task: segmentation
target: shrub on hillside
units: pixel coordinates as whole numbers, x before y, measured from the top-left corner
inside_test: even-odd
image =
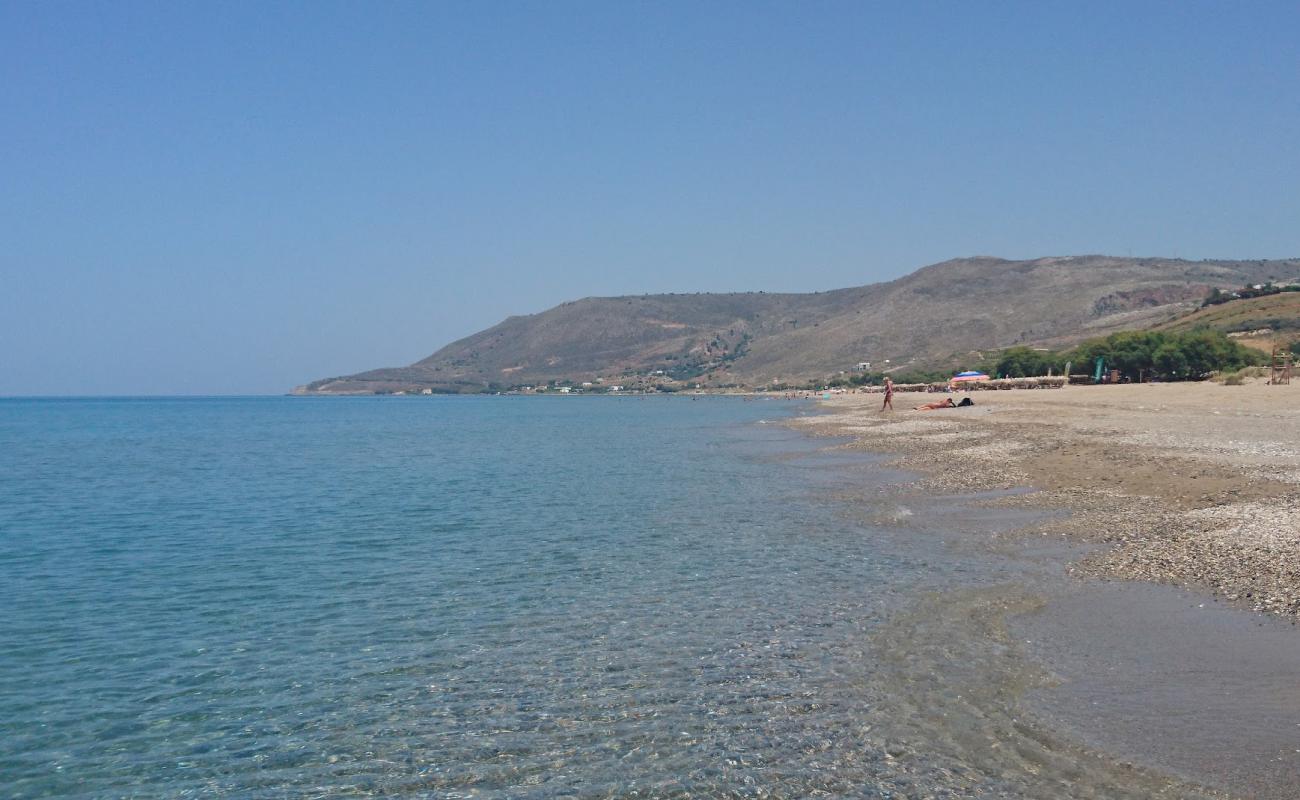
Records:
[[[1300,292],[1300,285],[1290,284],[1279,286],[1269,282],[1258,287],[1252,286],[1246,286],[1230,292],[1226,292],[1215,287],[1203,302],[1202,307],[1224,304],[1239,299],[1248,299],[1272,295],[1287,292]]]

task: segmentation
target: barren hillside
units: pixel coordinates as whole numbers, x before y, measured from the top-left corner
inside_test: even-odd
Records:
[[[895,281],[814,294],[676,294],[582,299],[537,314],[515,317],[446,346],[413,365],[320,380],[296,389],[296,393],[331,394],[430,390],[461,392],[543,383],[558,380],[630,383],[675,380],[701,384],[758,386],[823,378],[868,360],[874,368],[959,362],[978,350],[1021,344],[1060,346],[1116,330],[1144,327],[1171,320],[1195,308],[1212,287],[1230,288],[1266,280],[1300,280],[1300,261],[1187,261],[1171,259],[1081,256],[1015,261],[984,257],[953,260],[926,267]]]
[[[1262,297],[1235,300],[1204,308],[1161,325],[1162,329],[1181,331],[1203,326],[1222,331],[1244,344],[1266,352],[1270,352],[1275,344],[1287,345],[1300,339],[1300,292],[1286,292]]]

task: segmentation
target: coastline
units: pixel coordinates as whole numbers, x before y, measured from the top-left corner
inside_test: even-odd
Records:
[[[887,628],[878,644],[914,668],[930,647],[942,651],[929,675],[945,686],[935,700],[912,696],[913,712],[984,694],[971,708],[949,708],[954,725],[1005,720],[999,741],[967,742],[961,760],[989,771],[1034,772],[1033,764],[1058,760],[1106,778],[1098,796],[1121,796],[1118,786],[1142,796],[1291,798],[1300,779],[1295,727],[1300,701],[1293,687],[1300,659],[1300,637],[1295,636],[1296,595],[1297,512],[1300,412],[1285,408],[1290,387],[1208,385],[1104,387],[1018,392],[976,392],[974,408],[914,413],[911,407],[931,398],[923,394],[896,395],[897,412],[879,414],[880,394],[841,395],[820,403],[819,413],[790,420],[791,426],[816,436],[851,437],[839,447],[885,455],[882,466],[912,472],[918,479],[898,482],[883,496],[888,506],[921,508],[954,503],[967,510],[914,535],[944,530],[956,535],[948,543],[977,570],[999,555],[1021,565],[1021,574],[976,593],[960,588],[929,596]],[[928,644],[927,624],[942,617],[984,633],[990,644],[966,640],[973,653],[953,651],[960,627]],[[1004,665],[970,681],[954,663],[985,663],[993,652],[1006,653]],[[896,689],[904,699],[915,693],[906,674]],[[1006,524],[994,529],[979,521],[1000,514]]]
[[[807,437],[798,429],[825,419],[809,404],[781,403],[770,411],[740,401],[505,405],[483,399],[427,413],[407,403],[319,404],[309,412],[289,400],[164,403],[166,414],[131,412],[134,442],[117,485],[94,480],[106,457],[121,450],[122,410],[88,402],[60,429],[34,408],[12,438],[17,462],[36,464],[37,491],[15,483],[7,510],[21,511],[16,541],[39,558],[60,529],[42,497],[61,492],[94,509],[134,508],[130,529],[109,515],[106,541],[66,535],[53,581],[32,570],[9,625],[49,626],[49,650],[15,648],[9,672],[62,726],[17,725],[21,795],[49,794],[67,774],[45,761],[47,735],[77,748],[78,785],[104,795],[122,786],[240,790],[268,784],[263,764],[244,755],[252,743],[292,766],[277,786],[351,789],[360,775],[379,791],[570,791],[630,795],[627,778],[647,797],[761,787],[771,796],[1221,798],[1220,785],[1243,797],[1288,798],[1295,793],[1252,791],[1250,779],[1293,788],[1300,780],[1260,762],[1274,758],[1215,716],[1189,722],[1182,697],[1134,711],[1133,692],[1116,694],[1109,662],[1079,662],[1077,642],[1094,645],[1095,602],[1058,590],[1097,583],[1062,579],[1062,565],[1082,550],[1059,537],[1009,536],[1049,517],[1022,495],[996,491],[972,498],[951,463],[915,492],[911,474],[889,469],[868,441]],[[1099,697],[1124,701],[1123,712],[1183,734],[1195,729],[1247,776],[1197,772],[1140,745],[1158,737],[1141,728],[1110,736],[1108,707],[1099,708],[1100,736],[1072,726],[1076,711]],[[93,660],[98,681],[120,676],[122,702],[149,719],[178,719],[157,738],[125,741],[141,750],[130,776],[115,770],[127,728],[101,729],[84,702],[84,673],[59,670]],[[1234,626],[1238,643],[1263,655],[1233,688],[1273,672],[1289,686],[1300,657],[1300,637],[1280,616],[1267,620],[1284,644],[1262,650],[1252,622]],[[135,575],[193,587],[168,604],[116,590],[118,572],[101,569],[106,546],[151,553]],[[1118,652],[1157,651],[1156,678],[1167,685],[1179,642],[1199,642],[1203,616],[1180,605],[1188,620],[1171,643],[1128,637],[1152,624],[1106,625]],[[1272,711],[1292,742],[1300,709],[1240,704],[1267,695],[1248,686],[1229,699],[1236,718]],[[139,475],[165,477],[162,508],[119,503],[114,487],[139,485]],[[1035,703],[1077,667],[1106,681],[1099,688],[1080,680],[1056,708]],[[260,640],[205,613],[218,600],[267,632]],[[172,664],[204,677],[194,690],[158,692],[176,679]],[[1112,582],[1104,598],[1123,611],[1147,605]],[[162,467],[196,452],[209,455],[201,471]],[[364,448],[378,442],[402,443],[386,463]],[[1239,649],[1222,648],[1216,663],[1240,671]],[[269,701],[251,720],[243,700],[250,690]],[[323,691],[288,695],[283,687],[303,678]],[[298,497],[311,514],[283,513],[285,497]],[[479,546],[486,531],[498,532],[506,546]],[[206,524],[192,524],[189,509],[209,508]],[[304,489],[301,464],[320,465]],[[221,740],[192,752],[190,743],[214,735]],[[275,730],[295,726],[295,738],[282,743]],[[67,594],[78,605],[67,613],[55,600]],[[929,415],[898,413],[897,424]],[[66,612],[74,627],[48,621]],[[214,716],[190,713],[199,700]],[[334,652],[366,653],[336,662]]]
[[[879,413],[880,394],[842,394],[818,401],[824,413],[796,418],[790,423],[812,435],[852,437],[848,447],[893,455],[892,466],[920,473],[917,492],[972,493],[1029,487],[1032,492],[982,501],[995,505],[1070,512],[1033,525],[1032,532],[1100,546],[1070,567],[1071,573],[1092,578],[1145,581],[1194,589],[1238,606],[1289,617],[1300,616],[1300,408],[1290,407],[1300,396],[1300,389],[1258,383],[1236,386],[1203,383],[1072,387],[1056,390],[971,392],[975,407],[924,412],[910,410],[931,396],[918,393],[896,395],[897,411]]]

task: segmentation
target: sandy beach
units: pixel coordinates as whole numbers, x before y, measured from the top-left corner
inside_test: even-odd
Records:
[[[842,448],[889,454],[887,465],[903,470],[893,494],[858,498],[864,506],[929,508],[937,496],[966,506],[939,528],[965,532],[954,544],[968,549],[973,565],[985,550],[1044,567],[1037,579],[994,586],[973,600],[960,592],[942,592],[890,627],[881,645],[916,669],[926,663],[925,632],[943,618],[962,622],[944,635],[929,675],[945,675],[953,663],[983,663],[984,659],[951,652],[967,628],[979,630],[1017,655],[981,677],[945,686],[944,697],[980,698],[974,718],[1020,720],[1004,732],[1022,754],[1038,740],[1051,742],[1028,762],[1070,752],[1071,764],[1134,762],[1210,790],[1155,782],[1134,788],[1138,795],[1190,797],[1218,790],[1234,797],[1290,798],[1300,783],[1300,750],[1294,736],[1300,701],[1293,688],[1300,649],[1294,626],[1300,603],[1300,386],[1269,386],[1260,382],[1236,387],[1209,383],[1131,385],[972,392],[975,407],[920,412],[912,407],[936,399],[935,394],[903,393],[895,396],[895,411],[880,413],[880,393],[835,395],[819,402],[823,413],[795,419],[792,424],[815,435],[850,437]],[[991,745],[966,748],[958,760],[999,770],[1007,748]],[[1032,511],[1021,525],[992,531],[979,519],[997,513]],[[895,692],[922,709],[929,706],[902,682]],[[980,629],[980,609],[991,611],[994,622]],[[1034,674],[1037,664],[1046,670],[1040,680],[1015,677]],[[1015,738],[1025,724],[1034,732],[1027,741]],[[1112,754],[1095,762],[1089,752]],[[1032,772],[1032,763],[1010,766]]]
[[[897,454],[899,465],[925,474],[923,490],[953,492],[1031,487],[1040,491],[991,502],[1071,511],[1037,527],[1039,533],[1105,543],[1071,569],[1093,577],[1142,580],[1194,588],[1257,610],[1296,617],[1300,609],[1300,386],[1269,386],[1261,381],[1235,387],[1211,383],[1144,384],[971,392],[975,407],[920,412],[911,407],[935,399],[933,394],[903,393],[895,397],[895,411],[880,413],[881,394],[843,394],[821,401],[827,413],[798,420],[796,424],[818,434],[854,436],[851,447]]]

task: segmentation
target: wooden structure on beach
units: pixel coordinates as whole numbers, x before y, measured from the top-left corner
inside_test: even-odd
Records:
[[[1293,354],[1288,347],[1280,346],[1275,343],[1272,352],[1270,364],[1271,366],[1270,385],[1290,385],[1293,367]]]

